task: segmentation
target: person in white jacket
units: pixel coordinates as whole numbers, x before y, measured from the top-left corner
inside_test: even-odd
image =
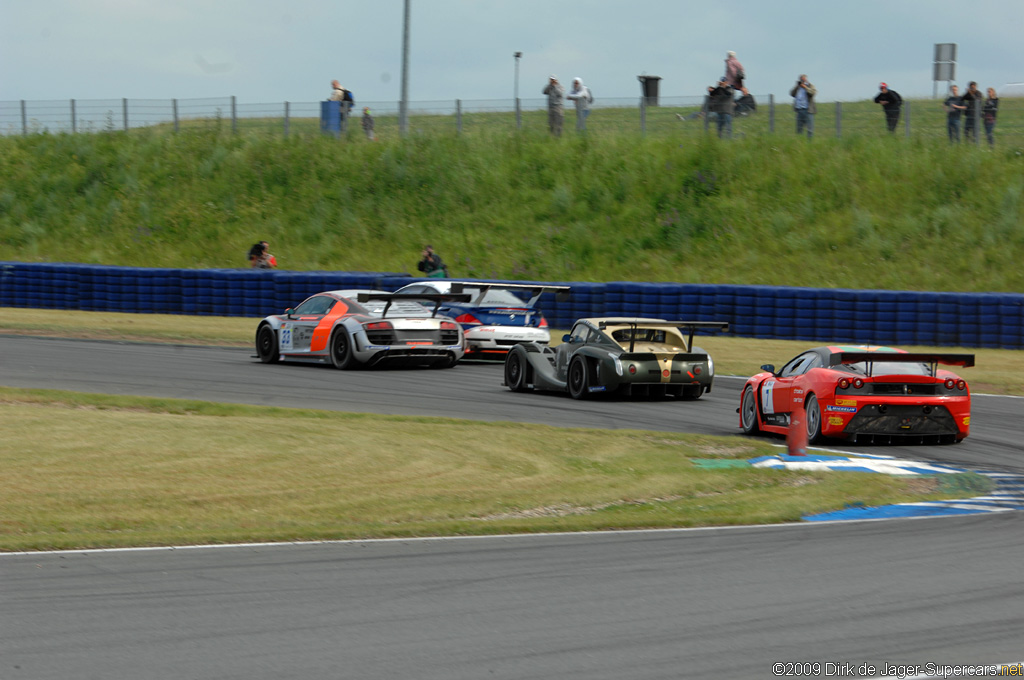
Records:
[[[577,120],[577,131],[582,132],[586,130],[586,120],[590,110],[590,104],[594,101],[590,89],[584,85],[581,77],[574,78],[572,88],[565,97],[575,103]]]

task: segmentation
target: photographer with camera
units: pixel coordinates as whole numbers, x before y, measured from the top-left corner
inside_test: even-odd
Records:
[[[795,84],[790,93],[794,100],[793,105],[796,116],[796,132],[799,136],[806,127],[808,140],[813,136],[814,120],[816,109],[814,98],[816,94],[816,88],[808,80],[806,74],[801,74]]]

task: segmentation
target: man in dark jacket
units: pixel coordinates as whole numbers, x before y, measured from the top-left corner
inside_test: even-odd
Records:
[[[431,245],[427,244],[421,254],[421,259],[418,263],[417,267],[425,276],[433,278],[447,278],[447,268],[440,257],[434,251]]]
[[[887,127],[889,132],[894,132],[899,120],[902,103],[902,99],[897,92],[888,88],[887,83],[880,83],[880,93],[874,98],[874,102],[882,105],[886,118]]]
[[[723,138],[723,129],[727,138],[731,138],[732,130],[732,117],[735,105],[733,88],[728,84],[726,78],[722,76],[716,87],[709,87],[709,110],[716,116],[717,133],[719,138]]]

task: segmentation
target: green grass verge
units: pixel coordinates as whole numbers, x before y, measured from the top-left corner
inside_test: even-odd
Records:
[[[746,439],[632,431],[591,430],[439,419],[351,414],[184,401],[0,388],[0,462],[7,492],[0,497],[0,551],[256,542],[740,525],[795,521],[805,514],[837,510],[849,504],[881,505],[900,501],[963,497],[966,489],[981,494],[989,482],[978,475],[964,475],[952,491],[941,489],[935,478],[901,479],[878,474],[801,472],[697,467],[693,459],[741,459],[778,452],[771,444]]]

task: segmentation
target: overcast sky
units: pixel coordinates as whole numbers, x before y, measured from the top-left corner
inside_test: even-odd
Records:
[[[722,74],[727,50],[736,50],[754,94],[786,97],[797,75],[805,71],[818,89],[820,101],[850,101],[873,97],[882,79],[904,96],[931,96],[934,44],[958,43],[957,82],[978,81],[983,88],[1024,81],[1024,0],[525,0],[411,0],[409,92],[410,101],[512,100],[515,90],[515,52],[520,50],[519,93],[523,99],[538,98],[549,74],[557,74],[564,83],[581,76],[599,99],[639,97],[638,74],[660,75],[662,96],[695,96]],[[178,99],[237,96],[239,103],[314,102],[327,98],[332,77],[353,91],[357,102],[397,102],[401,92],[403,0],[0,0],[0,101],[86,99]]]

